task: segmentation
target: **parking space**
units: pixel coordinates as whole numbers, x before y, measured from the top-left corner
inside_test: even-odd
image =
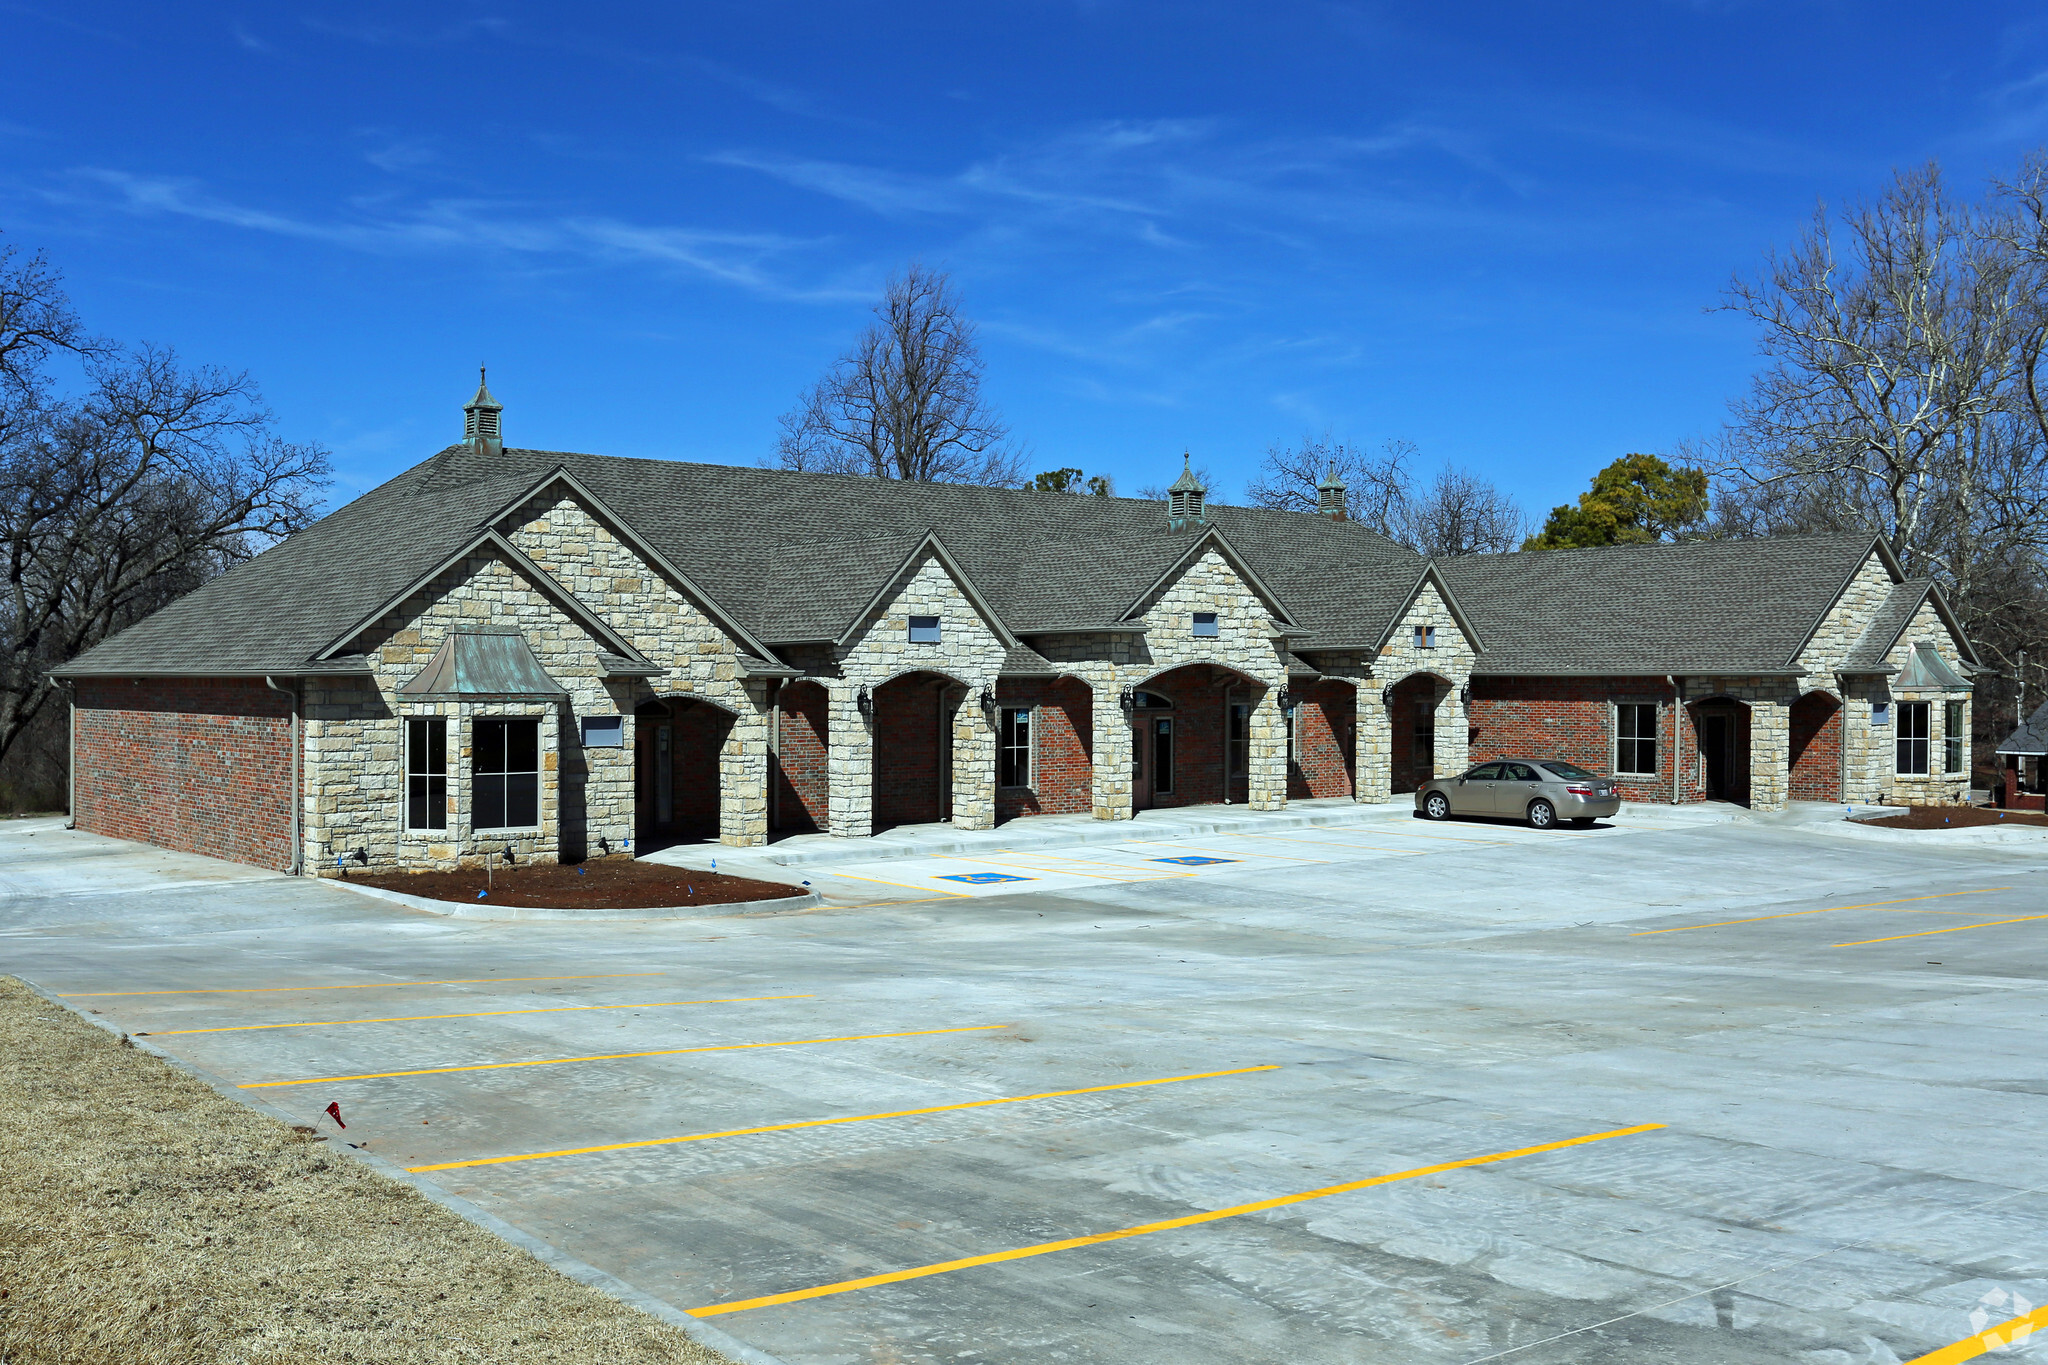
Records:
[[[1687,828],[1626,818],[1588,833],[1369,819],[1314,828],[842,863],[808,872],[827,904],[785,915],[575,925],[449,921],[298,881],[200,884],[148,895],[71,895],[55,880],[0,902],[7,967],[345,1141],[357,1142],[792,1364],[981,1360],[1335,1362],[1907,1362],[2048,1300],[2048,1080],[2039,1013],[2048,967],[2048,862],[2025,852],[1850,843],[1757,824]],[[34,860],[3,828],[0,855]]]

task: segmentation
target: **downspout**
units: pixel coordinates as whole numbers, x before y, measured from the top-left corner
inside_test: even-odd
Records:
[[[1680,732],[1682,705],[1682,696],[1679,679],[1674,675],[1667,675],[1666,680],[1673,694],[1671,735],[1672,733],[1671,750],[1673,774],[1670,805],[1677,806],[1680,802],[1680,770],[1682,755],[1680,744]]]
[[[1848,761],[1850,749],[1849,740],[1850,715],[1848,701],[1847,675],[1838,672],[1835,676],[1839,698],[1838,713],[1838,793],[1845,805],[1849,804],[1849,772]]]
[[[767,801],[770,833],[780,825],[779,796],[780,783],[777,779],[780,761],[780,713],[779,694],[784,684],[784,679],[773,679],[768,690],[769,716],[769,759],[767,777]]]
[[[77,828],[76,794],[77,738],[75,689],[66,680],[63,684],[67,696],[68,728],[67,785],[67,819],[64,827],[68,830]]]
[[[291,859],[289,875],[302,875],[302,836],[301,827],[303,800],[301,789],[301,711],[299,694],[296,685],[290,688],[280,686],[274,676],[266,675],[264,681],[268,687],[289,697],[291,701],[290,741],[291,745],[291,776],[290,791],[291,813]]]

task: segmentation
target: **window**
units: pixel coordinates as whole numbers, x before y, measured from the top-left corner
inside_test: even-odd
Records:
[[[1217,612],[1194,612],[1192,619],[1192,636],[1213,638],[1219,635]]]
[[[909,616],[908,621],[908,641],[914,643],[941,643],[940,618],[936,616]]]
[[[1964,741],[1966,736],[1965,705],[1961,700],[1950,700],[1945,703],[1944,750],[1945,772],[1952,775],[1964,774],[1967,770]]]
[[[1413,648],[1417,650],[1434,650],[1436,630],[1434,625],[1417,625],[1412,628]]]
[[[1031,711],[1026,708],[1003,708],[1000,713],[997,739],[998,749],[998,785],[1006,787],[1027,787],[1031,785]]]
[[[1616,771],[1623,774],[1654,775],[1658,772],[1657,753],[1658,706],[1653,703],[1623,703],[1616,706]]]
[[[538,719],[480,719],[473,722],[471,783],[473,829],[524,828],[539,825],[538,776],[539,762]]]
[[[1435,706],[1432,701],[1418,700],[1415,707],[1411,740],[1411,754],[1413,766],[1418,773],[1434,775]]]
[[[1598,775],[1570,763],[1559,761],[1543,762],[1539,766],[1555,776],[1570,781],[1598,780]]]
[[[587,748],[608,747],[623,747],[623,717],[586,717],[581,721],[583,746]]]
[[[1248,774],[1248,743],[1250,704],[1232,701],[1228,706],[1226,743],[1227,747],[1226,760],[1230,775],[1239,776]]]
[[[1502,780],[1532,782],[1540,780],[1537,773],[1527,765],[1515,763],[1505,763],[1501,765]]]
[[[1929,718],[1930,704],[1926,702],[1899,702],[1897,706],[1897,773],[1902,774],[1927,774],[1929,770]]]
[[[406,828],[412,830],[443,830],[447,827],[446,720],[440,717],[414,717],[406,719]]]
[[[1173,723],[1171,717],[1157,717],[1152,720],[1153,732],[1153,756],[1154,766],[1152,788],[1155,793],[1167,793],[1172,791],[1174,778]]]

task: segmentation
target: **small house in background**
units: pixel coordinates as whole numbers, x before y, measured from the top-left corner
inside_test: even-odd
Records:
[[[2048,703],[2044,703],[2029,715],[2024,722],[1995,747],[2002,761],[1998,797],[2000,805],[2013,809],[2040,811],[2048,810],[2048,772],[2044,772],[2044,765],[2048,765]]]

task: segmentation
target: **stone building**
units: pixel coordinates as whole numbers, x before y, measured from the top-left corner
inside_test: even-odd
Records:
[[[1933,585],[1906,579],[1884,543],[1863,535],[1639,546],[1429,561],[1343,518],[1342,485],[1327,483],[1320,514],[1215,506],[1185,469],[1165,503],[505,448],[498,405],[482,388],[468,406],[466,438],[72,662],[74,815],[81,828],[278,868],[444,867],[510,847],[519,858],[585,858],[689,837],[758,845],[782,830],[862,837],[889,825],[946,820],[969,829],[1054,812],[1123,820],[1146,808],[1228,802],[1270,811],[1298,799],[1382,800],[1470,762],[1509,754],[1563,758],[1617,776],[1637,801],[1960,800],[1967,783],[1971,648]]]

